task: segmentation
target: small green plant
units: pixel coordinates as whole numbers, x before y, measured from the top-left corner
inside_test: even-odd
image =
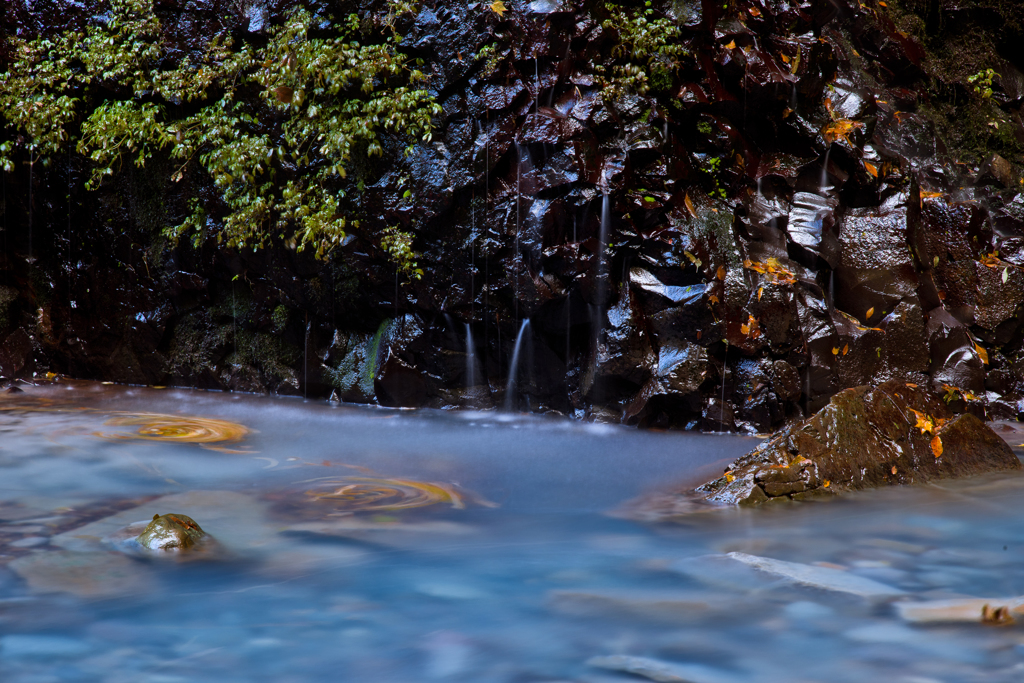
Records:
[[[666,18],[657,19],[653,17],[652,3],[648,0],[643,10],[632,13],[612,4],[604,5],[611,16],[601,24],[605,30],[615,31],[619,40],[611,52],[611,57],[619,62],[611,65],[611,74],[607,75],[609,69],[601,64],[595,67],[602,93],[606,100],[615,100],[629,90],[643,96],[653,89],[659,91],[667,90],[671,85],[680,58],[687,54],[682,44],[680,28]]]
[[[391,259],[398,266],[398,271],[405,275],[409,280],[419,280],[425,272],[418,267],[416,259],[418,255],[412,250],[413,235],[400,229],[396,226],[390,226],[384,230],[381,240],[381,248],[390,255]]]
[[[727,198],[727,191],[720,185],[719,176],[722,169],[722,157],[712,157],[708,159],[706,171],[711,178],[714,184],[713,189],[708,194],[710,197],[724,200]]]
[[[474,60],[478,62],[482,62],[481,73],[484,76],[488,76],[494,73],[503,56],[503,52],[499,48],[498,43],[490,43],[480,48],[474,56]]]
[[[990,99],[993,93],[993,80],[1001,76],[993,69],[989,68],[978,72],[967,79],[969,83],[973,86],[974,92],[984,99]]]

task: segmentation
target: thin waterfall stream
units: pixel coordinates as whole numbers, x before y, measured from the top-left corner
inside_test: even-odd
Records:
[[[520,325],[515,341],[513,353],[509,369],[508,379],[506,387],[504,407],[506,411],[513,411],[516,407],[518,396],[521,355],[524,347],[524,341],[530,326],[530,322],[529,318],[525,318]]]

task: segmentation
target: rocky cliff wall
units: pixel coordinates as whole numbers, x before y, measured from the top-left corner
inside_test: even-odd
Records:
[[[196,167],[179,183],[168,155],[155,154],[142,168],[127,166],[93,191],[84,189],[92,162],[70,150],[42,162],[23,150],[3,179],[3,272],[0,284],[0,374],[8,377],[52,372],[114,381],[293,394],[393,405],[547,410],[651,426],[766,431],[819,408],[843,388],[899,380],[928,387],[961,409],[1002,418],[1024,413],[1021,305],[1024,301],[1024,188],[1020,173],[1024,76],[1010,58],[1023,11],[1004,3],[820,1],[659,2],[643,8],[541,0],[529,3],[422,3],[396,17],[401,52],[423,61],[428,87],[440,108],[431,142],[418,142],[408,156],[389,150],[364,170],[358,203],[367,225],[396,226],[412,235],[422,278],[410,277],[389,260],[373,230],[355,231],[322,262],[283,238],[259,250],[225,248],[218,240],[219,202],[208,174]],[[288,3],[157,2],[164,42],[182,53],[198,50],[220,31],[255,45],[289,12]],[[25,35],[58,31],[49,18],[87,25],[101,11],[88,2],[8,5],[8,22]],[[163,231],[186,217],[193,199],[208,205],[203,239],[173,243]],[[384,3],[347,3],[365,21],[388,10]],[[26,134],[9,125],[4,140],[22,142]],[[312,13],[337,10],[310,3]]]

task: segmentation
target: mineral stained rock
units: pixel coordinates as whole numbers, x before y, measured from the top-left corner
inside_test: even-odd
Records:
[[[185,515],[172,513],[161,516],[157,514],[136,539],[140,545],[151,550],[182,550],[192,548],[207,535],[198,524],[191,518]]]
[[[826,407],[809,419],[786,428],[731,465],[721,477],[698,487],[696,492],[712,503],[756,505],[775,499],[799,499],[857,489],[971,475],[998,470],[1021,469],[1021,463],[1005,442],[973,414],[952,415],[943,402],[916,385],[893,381],[876,387],[862,386],[845,390],[834,396]]]

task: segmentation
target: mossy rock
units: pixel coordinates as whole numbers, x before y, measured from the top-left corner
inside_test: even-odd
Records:
[[[839,392],[817,415],[781,431],[749,454],[731,464],[723,476],[696,489],[709,502],[755,506],[776,497],[808,498],[813,494],[826,494],[880,486],[919,483],[936,479],[968,476],[991,471],[1021,469],[1022,465],[1007,444],[984,423],[971,414],[953,415],[944,404],[919,386],[892,381],[876,387],[862,386]]]
[[[178,551],[193,548],[207,537],[206,532],[191,518],[186,515],[175,513],[162,515],[154,515],[152,520],[135,540],[142,546],[150,550]]]

